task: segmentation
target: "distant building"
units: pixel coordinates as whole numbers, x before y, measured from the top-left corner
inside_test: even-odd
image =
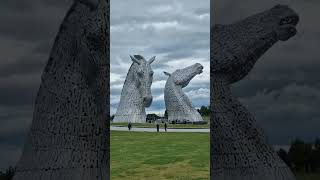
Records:
[[[156,122],[161,123],[167,122],[167,118],[163,117],[164,116],[159,116],[155,114],[147,114],[147,118],[146,119],[147,123],[152,123]]]

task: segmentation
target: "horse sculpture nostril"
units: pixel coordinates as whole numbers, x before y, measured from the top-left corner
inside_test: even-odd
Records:
[[[144,101],[149,102],[147,101],[152,101],[152,96],[147,96],[149,97],[144,97]]]
[[[144,97],[143,99],[145,107],[149,107],[151,104],[153,99],[152,96],[146,96],[148,97]]]

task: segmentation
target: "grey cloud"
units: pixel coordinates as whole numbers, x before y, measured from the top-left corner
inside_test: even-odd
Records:
[[[18,61],[6,64],[2,64],[0,67],[0,77],[3,78],[10,77],[8,76],[14,75],[21,74],[19,75],[34,73],[40,73],[43,68],[45,64],[47,56],[46,55],[38,54],[29,54],[31,55],[24,56],[16,60]]]
[[[32,106],[19,106],[9,107],[0,105],[0,117],[1,121],[0,134],[0,170],[6,169],[10,166],[14,166],[19,158],[25,139],[28,130],[31,123],[32,117]]]
[[[0,2],[1,13],[1,22],[6,25],[0,27],[0,35],[17,39],[23,41],[48,41],[54,38],[59,25],[67,10],[72,2],[72,0],[66,1],[58,1],[46,0],[42,1],[38,0],[28,2],[24,1],[20,1],[14,0],[9,1],[5,0],[5,1]]]
[[[10,166],[14,167],[17,162],[19,157],[20,157],[22,150],[22,148],[14,146],[11,146],[7,144],[1,143],[0,144],[0,154],[1,152],[0,159],[1,157],[0,165],[0,169],[2,172],[6,170],[9,166]]]
[[[40,81],[40,74],[29,74],[31,75],[13,76],[4,78],[0,78],[0,83],[2,87],[0,90],[0,105],[7,106],[31,105],[33,104],[36,96],[37,91],[39,87]]]
[[[319,131],[320,115],[317,106],[320,100],[320,90],[306,85],[291,84],[278,90],[266,92],[267,91],[260,91],[254,96],[246,98],[242,98],[241,101],[256,115],[259,125],[262,126],[268,135],[271,143],[276,144],[286,144],[290,140],[297,138],[303,139],[307,141],[310,141],[319,136],[318,129]]]
[[[15,165],[20,155],[30,123],[32,119],[33,105],[40,82],[40,77],[45,63],[48,59],[50,48],[61,21],[69,5],[73,1],[37,0],[31,1],[5,0],[0,2],[0,20],[3,24],[0,28],[0,47],[1,51],[0,72],[0,117],[1,121],[0,134],[0,169],[2,170]]]

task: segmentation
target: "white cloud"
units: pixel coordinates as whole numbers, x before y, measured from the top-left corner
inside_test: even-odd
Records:
[[[174,11],[175,8],[171,5],[159,5],[161,6],[156,6],[149,9],[148,12],[151,13],[160,14],[172,11]]]
[[[190,98],[191,96],[191,99],[207,99],[209,103],[210,95],[210,91],[209,89],[199,88],[201,89],[192,90],[186,93]]]
[[[160,31],[163,30],[171,28],[174,28],[178,30],[181,29],[183,29],[183,26],[176,21],[169,21],[165,22],[158,22],[146,23],[142,24],[142,29],[154,28],[155,29]]]
[[[159,81],[153,82],[152,87],[153,88],[160,88],[160,89],[165,87],[165,85],[166,81],[164,80]]]
[[[158,95],[153,98],[153,101],[164,101],[164,94],[163,93],[159,95]]]
[[[122,75],[114,73],[111,72],[110,75],[110,83],[112,84],[119,81],[123,81],[124,79],[123,80]]]

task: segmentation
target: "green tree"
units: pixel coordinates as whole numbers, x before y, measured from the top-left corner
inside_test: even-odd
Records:
[[[314,146],[316,150],[320,150],[320,139],[318,138],[316,138],[314,145]]]
[[[153,122],[160,118],[159,116],[153,113],[154,114],[147,114],[146,118],[148,122],[149,121],[152,121]]]
[[[311,169],[314,173],[315,172],[320,170],[320,139],[317,138],[314,143],[314,149],[312,150],[311,159]]]
[[[209,116],[210,114],[210,108],[205,106],[201,106],[200,110],[199,108],[198,111],[200,114],[200,115],[205,116]]]
[[[164,115],[165,119],[168,119],[168,114],[166,109]]]
[[[294,168],[297,170],[301,170],[303,168],[304,164],[304,147],[305,143],[302,141],[298,139],[291,143],[291,146],[288,153],[290,160],[294,165]]]
[[[285,162],[287,166],[291,168],[291,162],[287,152],[283,149],[281,147],[277,153],[281,159]]]
[[[313,153],[312,144],[305,144],[304,152],[305,160],[305,172],[310,172],[312,169],[312,155]]]
[[[290,160],[294,166],[295,170],[300,171],[305,170],[303,171],[308,172],[311,170],[312,152],[312,144],[308,144],[301,140],[298,139],[293,142],[292,142],[288,155]]]
[[[1,172],[0,173],[0,180],[11,180],[13,177],[15,173],[15,168],[11,167],[9,167],[6,171],[5,173]]]

